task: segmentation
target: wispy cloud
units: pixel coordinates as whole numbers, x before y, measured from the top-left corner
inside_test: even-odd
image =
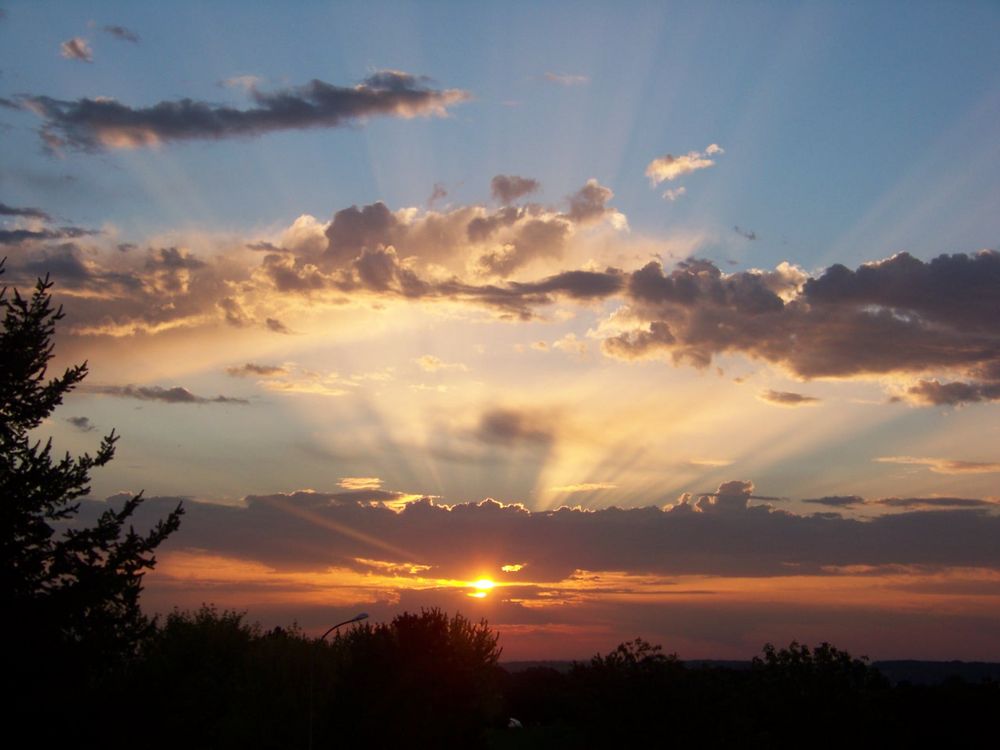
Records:
[[[457,362],[449,363],[433,355],[428,354],[420,357],[414,360],[419,367],[426,372],[436,372],[444,370],[468,371],[467,365]]]
[[[585,75],[565,73],[546,72],[544,76],[547,81],[564,86],[577,86],[589,84],[590,78]]]
[[[122,26],[110,24],[103,27],[104,32],[119,40],[137,44],[140,42],[140,36],[136,33]]]
[[[1000,473],[1000,463],[994,462],[978,462],[928,457],[896,456],[874,458],[874,462],[910,465],[920,465],[928,467],[932,472],[942,474],[969,474]]]
[[[20,97],[21,106],[37,114],[43,119],[42,133],[49,147],[67,147],[85,151],[112,148],[130,149],[180,141],[258,136],[277,131],[337,127],[375,116],[410,118],[421,116],[445,116],[451,106],[470,99],[469,93],[458,89],[439,90],[430,87],[426,79],[398,71],[380,71],[352,87],[337,86],[319,80],[297,87],[266,92],[253,88],[246,91],[256,106],[243,109],[188,99],[166,101],[147,107],[133,107],[109,98],[84,98],[71,101],[42,96]],[[90,49],[66,42],[63,53],[79,58]]]
[[[16,207],[0,202],[0,215],[7,216],[15,216],[39,219],[43,221],[48,222],[52,220],[50,215],[46,212],[38,208],[28,207]]]
[[[617,488],[617,484],[606,482],[587,482],[581,483],[557,486],[552,487],[551,490],[558,493],[572,493],[591,492],[595,491],[613,489]]]
[[[122,398],[127,398],[145,401],[153,401],[171,404],[229,404],[244,405],[250,403],[245,399],[225,396],[207,397],[198,396],[185,388],[177,386],[168,388],[157,386],[113,385],[83,385],[80,390],[92,393]]]
[[[253,363],[248,363],[238,366],[234,366],[226,368],[226,373],[231,376],[236,377],[271,377],[288,374],[288,369],[281,366],[262,365]]]
[[[781,406],[792,407],[814,405],[820,401],[818,398],[794,392],[782,391],[777,391],[768,389],[763,391],[758,394],[759,399],[766,402]]]
[[[91,432],[97,429],[96,427],[87,416],[77,416],[66,418],[66,422],[72,425],[81,432]]]

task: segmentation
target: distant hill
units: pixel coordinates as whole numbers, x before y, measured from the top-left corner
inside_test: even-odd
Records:
[[[987,662],[898,660],[872,661],[872,665],[894,684],[906,682],[916,685],[935,685],[943,683],[950,679],[958,678],[970,683],[977,683],[988,680],[1000,683],[1000,663]],[[500,665],[509,672],[514,673],[537,667],[550,668],[561,673],[568,673],[574,662],[553,660],[502,661]],[[706,668],[744,670],[750,668],[751,661],[727,660],[685,660],[684,665],[693,669]]]

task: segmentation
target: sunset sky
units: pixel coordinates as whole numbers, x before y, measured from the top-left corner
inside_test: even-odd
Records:
[[[161,549],[143,599],[150,612],[214,602],[271,625],[297,621],[313,633],[363,610],[377,620],[429,605],[487,620],[500,631],[505,658],[583,658],[639,635],[685,658],[750,658],[767,641],[823,642],[875,658],[1000,659],[1000,7],[995,3],[294,3],[3,2],[0,13],[0,257],[7,257],[3,283],[25,290],[47,272],[67,315],[58,328],[56,367],[88,360],[91,373],[38,432],[60,451],[93,452],[112,427],[121,437],[115,461],[95,473],[85,516],[144,489],[143,524],[185,501],[183,526]]]

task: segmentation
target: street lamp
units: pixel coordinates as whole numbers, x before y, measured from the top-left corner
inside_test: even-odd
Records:
[[[362,621],[370,616],[366,613],[362,612],[349,619],[332,626],[328,629],[314,642],[310,662],[309,699],[308,730],[308,746],[309,750],[313,750],[313,726],[314,704],[314,679],[316,656],[316,644],[323,642],[328,635],[344,625]]]
[[[323,641],[330,634],[342,626],[367,619],[370,616],[366,613],[362,612],[350,619],[346,620],[331,627],[320,636],[319,641]]]

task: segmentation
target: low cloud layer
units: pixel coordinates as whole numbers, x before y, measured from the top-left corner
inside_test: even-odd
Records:
[[[420,116],[446,116],[449,107],[469,99],[467,91],[432,89],[426,79],[397,71],[379,71],[353,87],[336,86],[316,79],[302,86],[267,92],[252,87],[247,91],[255,106],[244,109],[189,99],[162,102],[146,107],[135,107],[104,97],[61,100],[45,96],[27,96],[20,99],[20,105],[41,117],[43,141],[51,148],[68,148],[89,151],[111,148],[138,148],[179,141],[258,136],[276,131],[338,127],[373,116],[410,118]],[[71,57],[89,60],[89,50],[75,43]]]
[[[376,485],[330,493],[305,492],[245,497],[244,508],[188,502],[184,530],[170,543],[259,562],[281,569],[322,570],[331,566],[359,568],[358,558],[430,566],[430,576],[465,579],[487,561],[496,568],[514,562],[522,566],[513,580],[562,581],[578,571],[619,571],[626,574],[754,576],[823,575],[833,566],[964,566],[1000,569],[1000,515],[989,511],[990,503],[949,498],[887,499],[881,505],[888,513],[866,520],[820,515],[800,516],[752,501],[752,482],[725,482],[715,494],[696,497],[685,495],[673,506],[623,509],[531,511],[519,505],[506,505],[490,500],[446,506],[427,498],[379,489]],[[143,511],[152,519],[177,502],[174,498],[149,501]]]

